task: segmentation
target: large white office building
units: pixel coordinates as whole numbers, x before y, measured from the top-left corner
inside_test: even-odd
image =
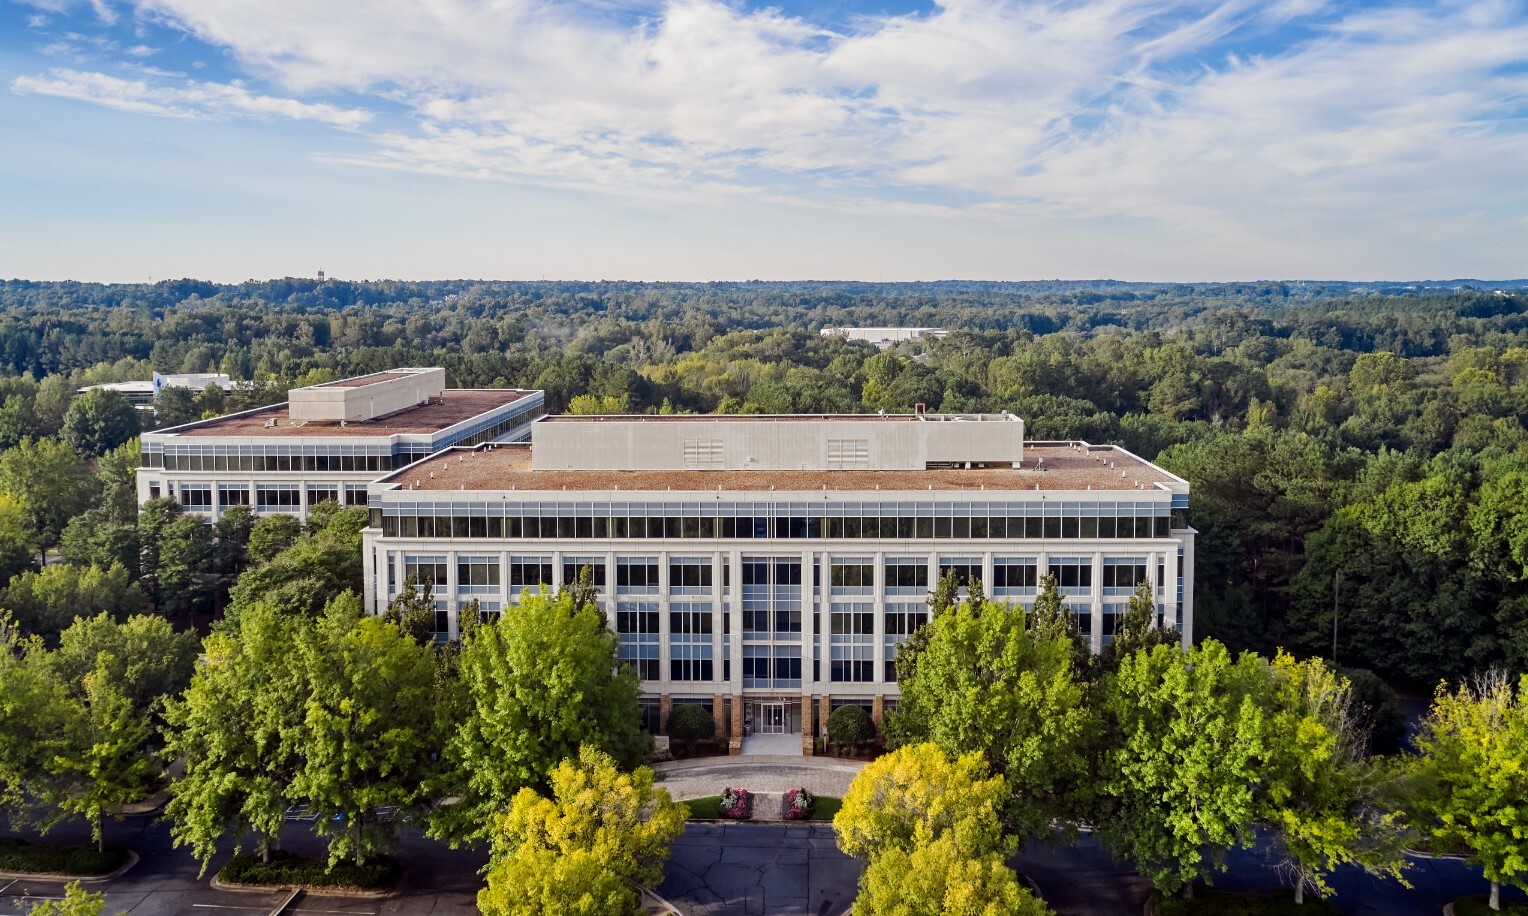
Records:
[[[533,420],[544,413],[542,391],[446,389],[444,368],[404,368],[292,390],[285,403],[141,434],[142,464],[137,475],[139,502],[167,496],[179,500],[186,510],[215,518],[229,505],[251,505],[260,514],[287,513],[305,517],[309,507],[326,500],[364,507],[368,482],[445,448],[524,439]]]
[[[621,654],[642,676],[649,727],[662,732],[673,704],[708,705],[735,751],[744,734],[800,734],[807,753],[833,707],[862,703],[878,722],[898,697],[894,663],[899,644],[928,618],[927,595],[943,573],[983,583],[987,595],[1029,605],[1043,576],[1052,574],[1096,651],[1109,640],[1138,581],[1149,580],[1155,589],[1161,625],[1179,627],[1186,646],[1192,638],[1194,532],[1186,523],[1188,483],[1120,448],[1076,442],[1025,442],[1023,422],[1007,414],[974,416],[546,417],[533,424],[530,444],[446,450],[380,479],[368,488],[372,523],[365,533],[366,605],[380,613],[410,580],[429,585],[440,639],[456,637],[462,612],[502,613],[528,590],[555,589],[589,566],[605,610],[621,641]]]

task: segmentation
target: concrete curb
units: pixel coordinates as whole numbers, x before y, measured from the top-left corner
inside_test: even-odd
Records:
[[[220,872],[210,879],[209,884],[213,889],[242,893],[267,893],[283,891],[302,892],[312,896],[344,897],[354,899],[388,899],[400,895],[403,878],[384,888],[369,890],[357,888],[318,886],[295,884],[250,885],[224,881]]]
[[[140,858],[135,852],[128,850],[123,864],[110,873],[94,876],[87,876],[72,874],[29,872],[0,871],[0,879],[59,881],[64,882],[77,882],[85,884],[105,883],[116,879],[138,864]]]
[[[687,770],[717,767],[727,769],[745,770],[766,767],[796,767],[804,769],[851,773],[857,773],[868,764],[863,761],[852,761],[830,758],[778,755],[749,755],[706,758],[697,758],[664,762],[650,765],[656,775],[681,773]]]

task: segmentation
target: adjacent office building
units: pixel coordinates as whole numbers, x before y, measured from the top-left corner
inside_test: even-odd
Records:
[[[143,465],[138,472],[139,500],[174,497],[188,510],[215,518],[229,505],[250,505],[260,513],[287,513],[305,517],[309,507],[326,500],[364,507],[368,482],[446,448],[524,439],[533,420],[543,414],[543,392],[520,390],[447,390],[442,368],[404,368],[293,390],[285,403],[141,434]]]
[[[988,596],[1018,604],[1032,604],[1042,577],[1052,574],[1095,651],[1109,641],[1138,582],[1149,580],[1156,594],[1159,625],[1179,628],[1185,646],[1192,642],[1194,532],[1187,524],[1188,482],[1122,449],[1079,442],[1025,442],[1023,421],[1011,415],[913,415],[891,416],[546,417],[533,424],[529,444],[448,449],[383,477],[369,486],[371,524],[364,534],[366,606],[380,613],[409,581],[427,584],[435,600],[438,638],[456,638],[461,614],[475,606],[485,617],[501,613],[529,590],[555,589],[588,567],[625,659],[642,677],[649,728],[662,732],[673,704],[705,704],[736,751],[744,734],[800,734],[807,753],[833,707],[847,703],[863,704],[878,722],[898,698],[894,661],[900,644],[928,618],[927,595],[942,574],[981,581]]]

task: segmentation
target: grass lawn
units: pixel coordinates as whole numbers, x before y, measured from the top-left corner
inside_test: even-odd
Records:
[[[1528,912],[1528,904],[1514,903],[1503,903],[1501,910],[1490,910],[1488,903],[1488,897],[1484,895],[1464,897],[1454,903],[1454,911],[1457,916],[1525,916]]]
[[[685,803],[690,807],[690,819],[724,819],[721,810],[721,797],[718,795],[689,800]],[[830,821],[842,805],[840,798],[819,796],[815,798],[812,814],[809,821]]]
[[[685,803],[690,807],[690,819],[721,819],[721,797],[718,795],[689,800]]]
[[[401,875],[401,867],[391,858],[379,856],[359,867],[349,862],[337,863],[332,870],[328,869],[326,859],[301,857],[280,851],[272,853],[270,863],[263,863],[258,855],[240,855],[231,860],[218,874],[224,882],[257,885],[302,885],[312,887],[349,887],[372,889],[385,886],[396,881]]]
[[[73,846],[51,846],[33,845],[19,838],[0,839],[0,871],[66,874],[86,877],[107,874],[121,866],[126,859],[127,851],[119,847],[109,847],[103,852],[98,851],[93,843]]]
[[[1199,888],[1194,900],[1185,900],[1178,896],[1164,897],[1159,901],[1158,910],[1159,916],[1338,916],[1342,912],[1332,903],[1307,895],[1304,905],[1297,905],[1294,901],[1292,889],[1280,889],[1263,894],[1235,894]]]

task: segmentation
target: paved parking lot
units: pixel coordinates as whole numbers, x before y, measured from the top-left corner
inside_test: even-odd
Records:
[[[826,915],[844,913],[852,902],[862,865],[838,851],[832,827],[823,825],[737,824],[690,824],[674,846],[664,881],[656,890],[687,916],[796,916],[800,914]]]
[[[212,889],[187,850],[171,848],[168,826],[143,817],[106,825],[108,842],[124,844],[138,853],[141,861],[125,875],[105,885],[86,885],[91,890],[106,891],[106,916],[252,916],[269,913],[286,892],[237,892]],[[300,895],[284,913],[302,916],[447,916],[476,914],[475,895],[483,883],[478,871],[486,861],[486,854],[476,850],[450,850],[405,827],[401,857],[408,865],[399,896],[381,901],[312,894]],[[62,897],[63,883],[26,879],[0,879],[0,916],[20,916],[43,898]],[[295,852],[318,855],[322,848],[305,825],[294,825],[283,838],[287,848]],[[47,836],[46,842],[69,843],[86,841],[89,835],[82,826],[70,824]],[[228,858],[227,853],[215,859],[206,874],[214,874]]]

